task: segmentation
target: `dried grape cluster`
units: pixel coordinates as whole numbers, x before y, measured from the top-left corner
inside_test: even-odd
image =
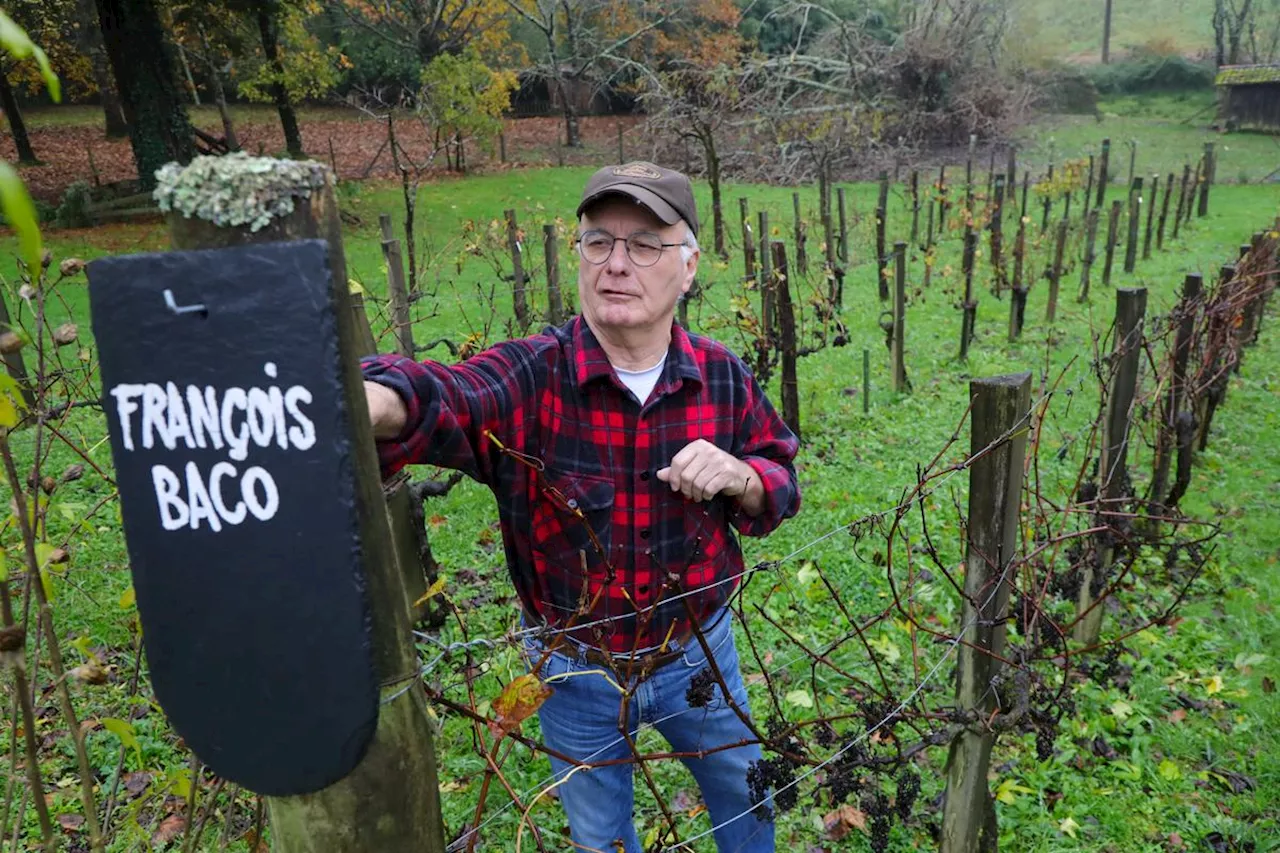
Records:
[[[706,708],[714,699],[716,684],[716,679],[710,667],[706,667],[697,673],[691,678],[689,687],[686,693],[686,702],[692,708]]]
[[[796,765],[787,758],[780,756],[775,758],[758,760],[748,765],[747,780],[751,801],[755,803],[754,812],[759,820],[766,821],[772,819],[774,812],[768,803],[771,789],[773,793],[773,804],[780,812],[785,812],[797,805],[799,793],[798,786],[794,785]]]
[[[870,818],[870,841],[872,850],[876,853],[884,853],[888,848],[892,814],[887,797],[880,791],[876,791],[862,798],[861,808]]]
[[[895,809],[900,819],[905,821],[910,816],[912,809],[920,791],[920,776],[909,769],[903,769],[897,778],[897,789],[895,801]]]

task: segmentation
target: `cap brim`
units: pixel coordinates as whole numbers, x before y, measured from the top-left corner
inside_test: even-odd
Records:
[[[666,225],[672,225],[683,219],[682,215],[670,204],[647,188],[631,184],[622,183],[609,186],[583,199],[578,208],[576,215],[580,217],[586,209],[597,201],[610,195],[621,195],[631,198],[649,209]]]

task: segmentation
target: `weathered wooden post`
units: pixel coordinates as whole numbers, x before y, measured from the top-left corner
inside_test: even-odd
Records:
[[[1137,139],[1129,139],[1125,144],[1129,147],[1130,151],[1128,176],[1126,182],[1131,186],[1135,177],[1136,159],[1136,152],[1138,145]]]
[[[778,301],[777,306],[780,327],[782,372],[781,381],[783,420],[797,436],[801,436],[800,423],[798,385],[796,369],[797,359],[797,346],[795,320],[788,278],[788,268],[785,243],[781,241],[771,241],[773,274]]]
[[[558,253],[559,245],[557,227],[553,222],[543,225],[544,262],[546,271],[548,302],[547,321],[550,325],[557,326],[566,321],[568,317],[565,309],[560,284],[560,277]]]
[[[1189,164],[1184,163],[1184,167],[1181,181],[1179,189],[1173,228],[1172,235],[1172,239],[1177,239],[1181,224],[1184,220],[1184,206],[1186,205],[1188,185],[1191,173],[1191,168]]]
[[[516,211],[508,208],[504,213],[507,229],[508,244],[512,259],[513,269],[512,285],[513,307],[517,328],[522,332],[528,329],[530,322],[527,297],[527,282],[523,265],[523,244],[517,222]]]
[[[1099,215],[1098,208],[1089,208],[1086,217],[1086,235],[1084,252],[1081,263],[1081,283],[1078,301],[1083,302],[1087,300],[1089,295],[1091,270],[1096,257],[1096,240]]]
[[[771,239],[769,233],[769,215],[767,211],[762,210],[757,213],[759,238],[759,284],[761,295],[761,314],[762,332],[767,346],[771,351],[776,333],[777,320],[775,315],[776,295],[775,283],[772,274],[771,253]]]
[[[1018,553],[1019,514],[1030,409],[1030,373],[1024,373],[971,381],[970,388],[972,403],[971,457],[976,457],[970,473],[964,592],[961,620],[963,645],[958,645],[956,707],[974,722],[951,742],[945,767],[946,789],[940,844],[940,853],[976,853],[996,850],[996,817],[988,780],[989,761],[996,736],[986,724],[997,712],[996,695],[991,686],[1001,669],[1000,659],[1005,647],[1006,622],[1012,570]]]
[[[828,280],[828,301],[833,307],[843,308],[843,286],[844,272],[843,268],[837,261],[837,250],[831,212],[827,211],[823,215],[823,222],[825,238],[825,274]]]
[[[1095,206],[1101,208],[1104,202],[1109,179],[1108,168],[1109,170],[1110,138],[1104,138],[1101,145],[1101,153],[1100,157],[1096,200]]]
[[[910,189],[912,208],[912,221],[909,242],[914,243],[918,242],[919,228],[920,200],[919,189],[919,170],[913,169],[911,173],[910,182]]]
[[[1125,254],[1124,269],[1125,273],[1131,273],[1135,270],[1137,256],[1139,229],[1141,222],[1142,195],[1143,181],[1142,177],[1136,177],[1132,183],[1129,198],[1129,207],[1127,225],[1127,238]]]
[[[1117,298],[1112,362],[1115,368],[1108,396],[1098,469],[1099,479],[1095,517],[1109,529],[1096,536],[1093,543],[1097,559],[1086,561],[1077,600],[1077,620],[1073,632],[1075,640],[1087,647],[1097,645],[1104,609],[1099,599],[1105,590],[1119,532],[1125,513],[1122,506],[1128,487],[1126,464],[1131,414],[1143,351],[1143,326],[1147,297],[1146,288],[1120,288],[1116,293]]]
[[[254,594],[238,595],[230,580],[202,596],[168,595],[159,604],[187,607],[185,621],[168,633],[148,626],[147,639],[165,646],[148,650],[153,679],[185,669],[196,681],[157,696],[182,697],[166,710],[199,753],[212,731],[192,721],[226,727],[221,746],[200,756],[219,776],[265,778],[275,853],[354,853],[374,849],[443,852],[444,845],[432,731],[422,690],[405,688],[419,677],[403,578],[410,569],[394,549],[357,357],[374,352],[367,321],[349,292],[333,178],[321,163],[259,160],[251,174],[232,158],[199,158],[178,175],[192,203],[169,212],[169,231],[174,250],[224,249],[195,265],[181,254],[104,259],[98,269],[114,293],[95,309],[95,322],[112,323],[106,309],[123,310],[122,292],[113,275],[152,289],[167,271],[186,275],[192,290],[167,297],[174,322],[192,321],[189,339],[230,334],[238,326],[234,306],[218,305],[220,291],[254,305],[258,322],[269,312],[283,328],[299,309],[297,299],[285,305],[268,285],[317,288],[307,305],[316,315],[304,331],[271,330],[277,352],[233,347],[217,371],[241,369],[253,361],[261,384],[315,381],[311,389],[287,388],[284,399],[298,408],[311,401],[330,407],[288,430],[287,451],[273,441],[248,452],[263,464],[280,464],[311,447],[324,448],[310,464],[294,468],[275,491],[264,485],[222,516],[222,542],[258,535],[249,525],[296,524],[305,517],[337,536],[349,524],[355,543],[301,558],[307,536],[289,543],[290,559],[314,560],[292,594],[286,572],[272,578],[271,590],[262,589],[259,571]],[[345,731],[345,742],[300,744],[295,738],[336,727],[363,692],[345,684],[359,658],[369,667],[370,732]],[[253,193],[258,217],[198,219],[204,198],[242,180]],[[310,676],[303,660],[349,621],[367,633],[369,645],[337,643],[325,648],[321,670]],[[181,537],[199,534],[194,490],[190,526],[169,524],[176,502],[160,508],[170,540],[155,540],[156,549],[182,544]],[[266,632],[277,642],[251,668],[252,650],[236,647]],[[294,784],[300,776],[312,781],[349,762],[355,766],[320,788]],[[262,714],[261,704],[291,701],[296,720]],[[244,744],[245,733],[272,727],[279,730],[270,743]],[[189,699],[232,676],[241,689],[226,686],[193,707]],[[137,592],[144,620],[156,605],[157,587]],[[177,655],[240,655],[234,667]],[[249,390],[249,411],[279,389]],[[261,609],[282,589],[288,594],[280,610],[266,613]],[[181,583],[180,575],[148,572],[148,582]],[[331,484],[301,482],[335,465]],[[176,372],[193,359],[168,353],[165,364]],[[293,631],[291,612],[305,614],[311,629]],[[287,558],[257,550],[247,565]],[[354,554],[358,555],[359,576],[340,581]],[[200,649],[184,647],[183,632],[197,631]],[[249,467],[244,478],[266,482],[266,469]],[[226,631],[192,627],[215,617]],[[212,450],[195,450],[201,465],[217,458]],[[234,719],[240,709],[258,708],[251,721]],[[155,264],[151,275],[141,275],[128,264]],[[342,609],[341,618],[322,618],[331,606]],[[228,348],[225,336],[203,346]],[[212,700],[230,703],[227,709],[209,709]],[[199,559],[216,559],[216,549],[208,548]],[[142,518],[158,527],[152,507]],[[200,515],[212,531],[218,529],[207,514]],[[219,615],[218,606],[244,610]],[[271,690],[252,686],[267,678]],[[224,568],[240,580],[236,565]],[[332,494],[339,508],[321,499]],[[305,368],[289,362],[309,358]],[[201,287],[190,280],[208,275]]]
[[[796,245],[796,267],[799,275],[807,275],[808,269],[806,245],[806,229],[802,218],[799,192],[792,192],[794,219],[794,230]]]
[[[1017,151],[1016,146],[1011,144],[1008,148],[1007,155],[1007,162],[1005,174],[1005,184],[1011,199],[1015,191],[1017,184]]]
[[[756,275],[756,242],[751,228],[748,201],[746,197],[739,198],[740,216],[744,262],[744,281],[753,282]]]
[[[1204,161],[1202,160],[1197,162],[1194,168],[1192,182],[1188,189],[1188,197],[1185,209],[1185,220],[1188,225],[1195,209],[1196,196],[1200,189],[1203,178]]]
[[[1086,210],[1090,209],[1093,205],[1093,189],[1095,177],[1095,159],[1094,155],[1090,154],[1088,160],[1088,172],[1086,188],[1083,198],[1083,204]]]
[[[881,301],[887,301],[890,297],[890,293],[887,268],[888,264],[887,241],[886,233],[887,225],[887,204],[889,185],[889,181],[887,172],[881,172],[879,178],[879,194],[875,213],[876,219],[876,246],[878,295]]]
[[[1055,247],[1053,264],[1050,271],[1048,301],[1046,311],[1046,323],[1053,323],[1056,317],[1056,311],[1063,266],[1069,221],[1064,219],[1059,221]]]
[[[1103,283],[1106,287],[1111,285],[1111,276],[1118,233],[1118,229],[1121,212],[1121,201],[1117,199],[1112,202],[1108,223],[1108,227],[1103,274]]]
[[[946,179],[946,166],[945,163],[940,166],[937,188],[938,192],[938,208],[937,231],[940,234],[944,233],[946,229],[947,216],[949,208]]]
[[[994,278],[994,292],[998,299],[1004,288],[1006,276],[1003,260],[1003,207],[1005,191],[1004,175],[998,174],[994,176],[993,209],[990,225],[990,238],[991,262]]]
[[[845,188],[839,187],[836,192],[837,196],[838,221],[839,225],[839,260],[847,267],[850,257],[849,252],[848,229]]]
[[[1173,349],[1170,355],[1171,368],[1169,385],[1159,417],[1148,511],[1149,518],[1163,516],[1170,468],[1174,450],[1177,422],[1183,402],[1187,395],[1186,374],[1202,286],[1202,276],[1196,272],[1185,276],[1182,297],[1173,314],[1178,323]]]
[[[1149,260],[1151,256],[1151,251],[1154,217],[1156,206],[1155,202],[1158,196],[1159,184],[1159,174],[1152,175],[1150,202],[1147,206],[1147,216],[1143,241],[1142,260]]]
[[[1158,220],[1156,245],[1158,250],[1163,250],[1163,245],[1166,225],[1175,176],[1171,171],[1166,180],[1164,196],[1161,208],[1161,212]]]
[[[863,409],[864,415],[869,414],[870,406],[870,350],[864,347],[863,352],[863,382],[862,386],[863,394]]]
[[[1025,222],[1020,220],[1014,250],[1014,268],[1011,295],[1009,331],[1008,338],[1010,342],[1014,342],[1021,334],[1025,319],[1025,309],[1029,288],[1024,285],[1025,229]]]
[[[1198,403],[1195,420],[1196,426],[1195,442],[1200,452],[1206,450],[1212,422],[1217,408],[1224,402],[1228,384],[1229,374],[1223,370],[1216,370],[1208,388],[1201,393]],[[1210,319],[1209,340],[1218,340],[1231,335],[1231,326],[1236,318],[1225,312],[1216,312]],[[1233,263],[1220,266],[1219,277],[1219,287],[1224,290],[1236,276],[1237,268]],[[1221,351],[1211,354],[1215,368],[1219,366],[1225,354]],[[1231,345],[1223,342],[1223,348]]]
[[[1216,173],[1215,152],[1214,153],[1215,143],[1211,141],[1204,144],[1202,179],[1200,183],[1200,191],[1197,215],[1202,218],[1207,216],[1209,208],[1209,198],[1210,188],[1214,181]]]
[[[907,393],[909,389],[905,364],[905,319],[906,243],[898,240],[894,245],[895,268],[894,314],[894,335],[892,352],[894,389],[896,393]]]
[[[387,240],[383,239],[381,246],[388,270],[388,292],[396,342],[396,351],[407,358],[415,359],[415,349],[408,296],[404,278],[404,271],[399,240],[395,239]]]
[[[500,163],[505,164],[507,161],[507,150],[505,133],[499,133],[499,153]]]
[[[961,360],[967,359],[968,348],[974,336],[974,327],[976,323],[977,302],[973,293],[973,275],[975,263],[977,236],[970,224],[966,224],[962,260],[962,267],[964,279],[964,297],[961,305],[962,311],[962,323],[959,356]]]
[[[973,221],[973,159],[976,147],[976,143],[977,135],[971,133],[969,136],[968,152],[966,160],[965,185],[965,205],[966,217],[969,221]]]
[[[1047,189],[1042,204],[1043,209],[1042,214],[1041,234],[1047,233],[1052,207],[1052,194],[1051,189]],[[1054,163],[1049,163],[1046,182],[1051,188],[1054,175]]]

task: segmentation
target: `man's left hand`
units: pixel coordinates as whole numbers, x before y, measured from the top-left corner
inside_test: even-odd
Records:
[[[670,466],[657,471],[658,478],[693,501],[707,501],[719,495],[736,498],[749,515],[757,515],[763,508],[764,491],[758,474],[752,466],[705,440],[699,439],[687,445],[675,455]]]

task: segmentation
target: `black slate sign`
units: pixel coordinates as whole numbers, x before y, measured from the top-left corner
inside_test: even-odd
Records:
[[[345,776],[362,758],[377,724],[378,700],[355,504],[353,449],[342,390],[336,323],[325,242],[315,240],[202,251],[140,255],[96,260],[88,266],[93,327],[100,354],[103,394],[136,595],[155,694],[176,730],[215,773],[260,794],[290,795],[320,790]]]

